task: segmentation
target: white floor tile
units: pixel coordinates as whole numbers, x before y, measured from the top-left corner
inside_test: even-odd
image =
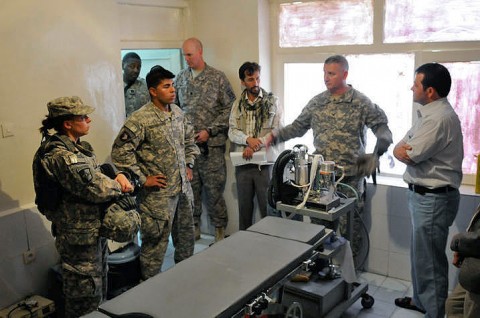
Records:
[[[385,280],[385,276],[380,275],[372,273],[364,272],[362,272],[362,273],[358,275],[360,283],[368,283],[369,287],[370,285],[377,286],[381,286],[382,284]]]
[[[401,308],[396,308],[394,312],[391,317],[392,318],[420,318],[425,316],[421,313],[416,311],[408,310]]]
[[[406,292],[411,286],[411,282],[388,277],[387,276],[381,286],[382,287],[397,291]]]
[[[358,318],[384,318],[389,316],[379,315],[378,314],[371,312],[363,311],[361,312],[355,317]]]
[[[173,257],[173,253],[172,255],[164,258],[164,261],[162,265],[162,272],[164,272],[174,266],[175,264]]]
[[[170,237],[169,241],[165,255],[165,257],[173,257],[174,250],[173,243]]]
[[[394,305],[391,304],[380,300],[375,299],[375,303],[374,303],[373,307],[372,307],[368,309],[362,309],[357,317],[390,317],[390,316],[393,312],[395,310]]]
[[[379,287],[371,284],[367,284],[368,286],[367,294],[370,294],[368,295],[373,296],[376,292]]]
[[[394,300],[397,298],[403,297],[405,293],[405,291],[399,291],[386,288],[382,287],[378,287],[378,288],[373,296],[376,302],[377,300],[381,301],[394,305]]]

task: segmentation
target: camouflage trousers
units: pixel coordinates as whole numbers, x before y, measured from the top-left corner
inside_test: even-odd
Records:
[[[77,245],[71,244],[71,240],[67,239],[64,235],[57,235],[55,243],[61,258],[62,264],[62,274],[63,290],[65,298],[65,317],[68,318],[82,316],[97,309],[97,308],[107,295],[107,277],[108,267],[107,258],[108,254],[107,245],[107,240],[104,238],[99,238],[95,244],[87,245]]]
[[[141,233],[141,248],[140,259],[142,280],[145,280],[160,273],[168,246],[170,233],[175,247],[174,262],[179,262],[193,255],[194,245],[194,232],[192,212],[192,202],[184,193],[179,195],[168,197],[159,197],[155,207],[151,207],[148,211],[142,211],[142,206],[140,212],[142,221],[140,233]],[[155,217],[155,209],[165,209],[169,211],[167,219]]]
[[[175,263],[178,263],[193,255],[195,242],[194,233],[193,210],[193,198],[181,192],[175,216],[173,221],[171,233],[173,245],[175,249],[174,258]]]
[[[217,147],[208,147],[208,153],[203,153],[197,156],[193,172],[193,179],[191,183],[194,195],[194,222],[197,226],[200,222],[202,211],[202,194],[206,199],[205,205],[212,224],[216,227],[226,227],[228,222],[228,217],[226,205],[223,195],[226,182],[226,164],[224,155],[225,149],[224,145]]]

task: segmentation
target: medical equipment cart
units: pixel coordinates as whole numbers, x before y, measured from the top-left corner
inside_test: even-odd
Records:
[[[297,308],[302,302],[303,297],[304,307],[313,308],[321,312],[316,313],[306,312],[303,310],[297,310],[297,316],[294,312],[289,318],[312,317],[310,316],[334,318],[339,316],[361,297],[361,303],[364,308],[371,308],[374,303],[374,298],[367,293],[368,288],[368,284],[364,283],[348,283],[344,281],[342,282],[329,282],[327,286],[315,282],[298,284],[286,284],[284,288],[284,297],[289,305],[294,304]],[[315,207],[298,207],[294,205],[277,202],[276,209],[281,212],[283,217],[291,218],[299,214],[304,216],[313,217],[330,222],[334,222],[343,216],[347,216],[347,227],[346,238],[351,239],[353,231],[353,211],[356,198],[342,198],[339,205],[326,211]],[[338,251],[338,249],[334,250],[323,249],[320,254],[320,258],[331,259]],[[331,303],[335,301],[327,298],[338,299],[338,293],[343,293],[345,298],[336,304]],[[305,315],[300,315],[299,311],[302,311]],[[323,311],[327,308],[328,312]]]

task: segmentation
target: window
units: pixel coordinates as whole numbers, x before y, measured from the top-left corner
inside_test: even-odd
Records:
[[[345,55],[349,63],[349,74],[346,82],[362,92],[385,111],[390,121],[389,126],[394,137],[394,143],[398,142],[406,132],[404,122],[412,122],[412,114],[410,110],[412,95],[410,90],[413,76],[411,70],[414,64],[414,54],[372,54],[370,55]],[[284,113],[285,124],[291,123],[300,113],[302,109],[312,97],[326,90],[323,80],[323,63],[286,63],[284,79],[285,85],[285,105],[293,105]],[[393,146],[381,159],[381,169],[383,173],[394,174],[402,174],[405,169],[402,165],[394,165]],[[306,144],[313,152],[313,137],[311,131],[303,137],[292,140],[286,142],[286,147],[290,149],[297,144]],[[367,137],[367,152],[372,152],[375,145],[375,137],[369,129]],[[381,74],[381,76],[364,76],[367,74]]]
[[[373,29],[373,15],[372,0],[346,0],[338,1],[326,0],[313,2],[281,4],[280,8],[279,23],[280,47],[322,46],[327,45],[371,44],[373,40],[372,27]]]
[[[462,129],[464,141],[464,149],[463,172],[466,174],[473,174],[476,172],[477,160],[474,156],[480,153],[480,92],[478,88],[480,87],[480,61],[473,61],[462,63],[443,63],[449,70],[452,77],[452,87],[448,99],[454,108],[460,119],[462,124]]]
[[[451,41],[476,41],[480,40],[480,1],[453,0],[443,0],[440,6],[438,0],[424,0],[420,1],[398,0],[386,0],[385,13],[384,35],[386,43],[430,42]]]
[[[463,163],[464,183],[473,185],[476,168],[476,154],[480,153],[480,94],[478,90],[480,79],[480,68],[478,58],[480,47],[480,4],[456,0],[445,0],[441,6],[429,4],[436,10],[441,7],[442,15],[435,11],[419,9],[425,2],[387,0],[383,1],[347,1],[341,0],[313,1],[286,4],[284,0],[272,0],[272,15],[279,19],[272,19],[273,27],[279,30],[273,52],[274,76],[273,91],[279,95],[284,108],[284,124],[290,124],[313,96],[325,90],[323,82],[323,62],[329,55],[340,54],[346,56],[351,66],[347,82],[365,94],[382,108],[387,114],[396,144],[411,126],[415,109],[411,89],[416,67],[429,62],[440,62],[449,69],[453,80],[452,89],[448,98],[461,120],[464,137],[465,158]],[[381,164],[382,173],[402,175],[406,167],[391,156],[393,151],[392,146],[388,154],[383,156]],[[354,6],[353,2],[365,6],[372,5],[363,21],[356,20],[355,15],[349,17],[345,13],[348,4]],[[290,148],[301,142],[312,147],[312,134],[308,133],[303,137],[289,142],[285,147]],[[331,32],[323,32],[323,25],[327,21],[337,21]],[[426,12],[433,17],[430,24],[423,23],[422,12]],[[372,133],[367,140],[367,149],[375,145],[375,138]],[[345,40],[345,29],[350,36],[359,38]],[[369,29],[369,21],[375,21]],[[326,19],[325,12],[329,15]]]

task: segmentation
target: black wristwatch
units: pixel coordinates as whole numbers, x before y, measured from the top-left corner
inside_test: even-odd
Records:
[[[186,164],[188,168],[193,169],[194,167],[195,166],[191,163],[188,163]]]

